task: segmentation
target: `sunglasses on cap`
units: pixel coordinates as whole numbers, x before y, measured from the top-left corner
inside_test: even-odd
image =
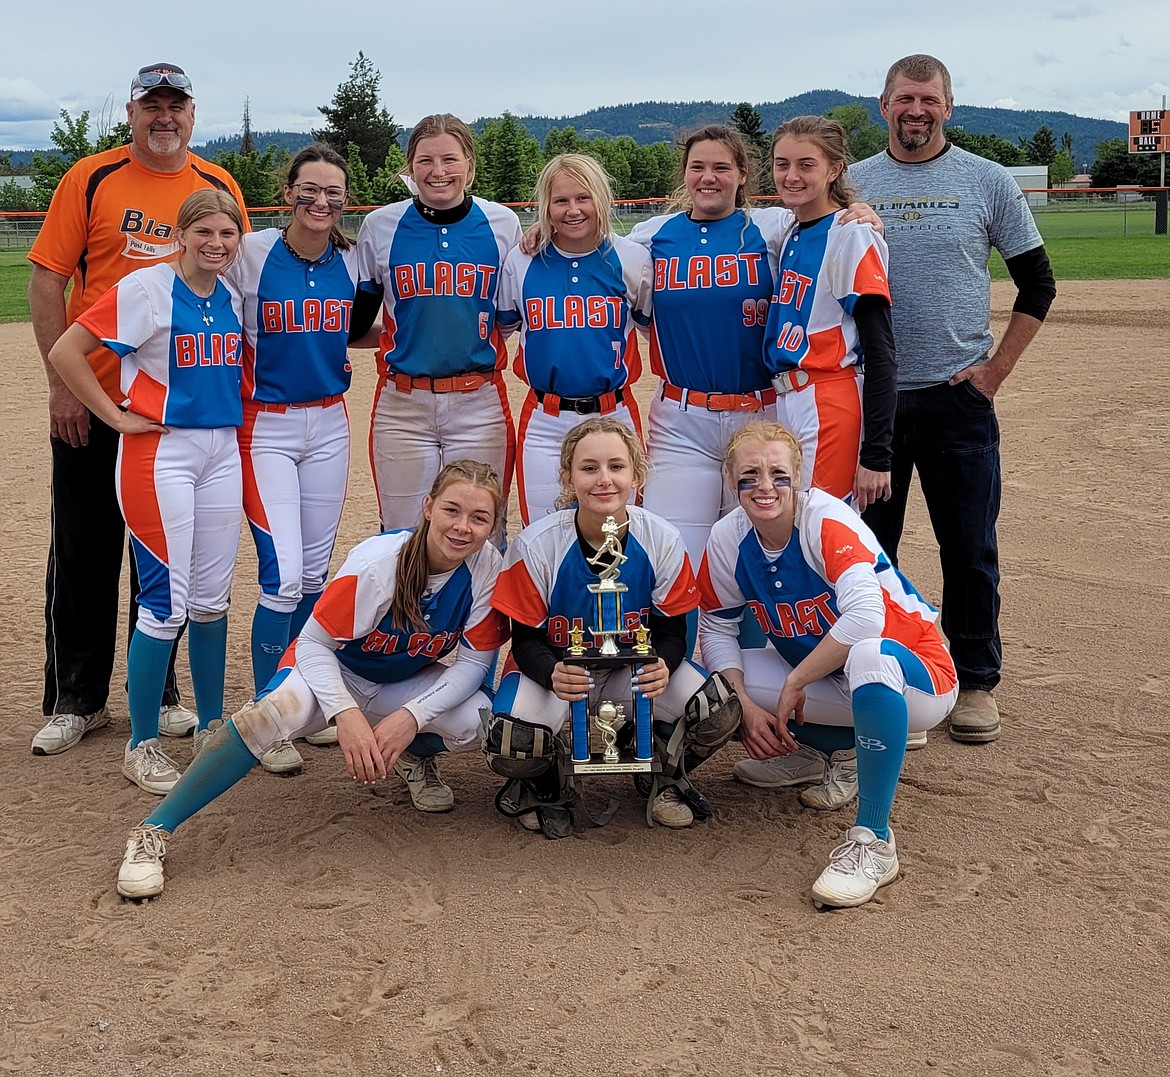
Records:
[[[137,91],[144,93],[159,87],[167,87],[178,90],[192,97],[192,83],[189,77],[178,67],[157,66],[140,70],[133,80],[131,86],[131,96]]]

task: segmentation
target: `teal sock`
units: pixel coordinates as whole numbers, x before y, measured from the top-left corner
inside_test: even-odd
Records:
[[[445,743],[439,734],[423,731],[418,733],[407,749],[410,754],[420,758],[431,757],[447,751]]]
[[[686,657],[693,657],[697,646],[698,614],[698,610],[692,610],[685,615],[686,627],[686,649],[684,653]]]
[[[317,601],[321,597],[322,591],[303,595],[291,616],[287,642],[291,642],[299,636]]]
[[[171,639],[157,639],[135,628],[128,648],[127,673],[128,704],[131,724],[131,747],[135,749],[141,741],[159,738],[159,715],[168,666],[175,641]]]
[[[901,694],[881,684],[865,684],[852,693],[852,704],[857,744],[858,794],[857,825],[868,827],[881,840],[889,839],[889,816],[903,764],[908,730],[908,713],[905,698]]]
[[[801,745],[809,747],[829,755],[837,751],[853,749],[855,742],[855,729],[849,726],[830,726],[806,722],[801,726],[790,719],[788,729],[791,734]]]
[[[147,818],[144,823],[160,826],[173,834],[178,826],[234,785],[258,764],[258,760],[247,747],[236,729],[233,721],[229,720],[213,733],[193,760],[174,787]]]
[[[227,616],[208,622],[190,621],[188,631],[189,659],[194,695],[201,729],[206,729],[210,722],[223,718],[223,707],[227,636]]]
[[[274,674],[290,640],[290,623],[294,617],[293,613],[273,610],[259,603],[253,617],[251,629],[251,656],[255,691],[259,693],[268,683]]]

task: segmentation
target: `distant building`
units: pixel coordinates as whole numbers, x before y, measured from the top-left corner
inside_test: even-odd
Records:
[[[1048,197],[1045,191],[1049,187],[1048,172],[1048,165],[1024,165],[1022,166],[1008,166],[1007,171],[1012,174],[1020,188],[1025,191],[1029,192],[1026,197],[1030,206],[1035,207],[1045,207],[1048,203]]]

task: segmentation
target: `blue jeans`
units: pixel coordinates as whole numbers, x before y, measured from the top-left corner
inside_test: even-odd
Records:
[[[916,467],[939,550],[943,582],[941,625],[949,641],[961,688],[990,690],[999,683],[1003,655],[998,623],[1000,609],[998,551],[996,524],[1001,502],[999,427],[992,402],[967,381],[954,386],[944,383],[920,389],[898,391],[895,425],[890,499],[867,508],[864,518],[896,566],[912,472]]]

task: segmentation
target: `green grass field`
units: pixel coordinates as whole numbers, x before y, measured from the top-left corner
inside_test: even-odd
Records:
[[[1057,280],[1124,279],[1170,279],[1170,236],[1155,236],[1153,207],[1116,208],[1081,208],[1037,210],[1036,216]],[[28,321],[27,289],[30,272],[24,249],[0,249],[0,322]],[[1008,279],[1007,271],[998,254],[992,254],[991,277],[997,280]],[[620,231],[628,231],[629,219],[619,222]]]
[[[28,321],[29,317],[27,301],[27,290],[30,273],[25,250],[0,250],[0,322]]]

